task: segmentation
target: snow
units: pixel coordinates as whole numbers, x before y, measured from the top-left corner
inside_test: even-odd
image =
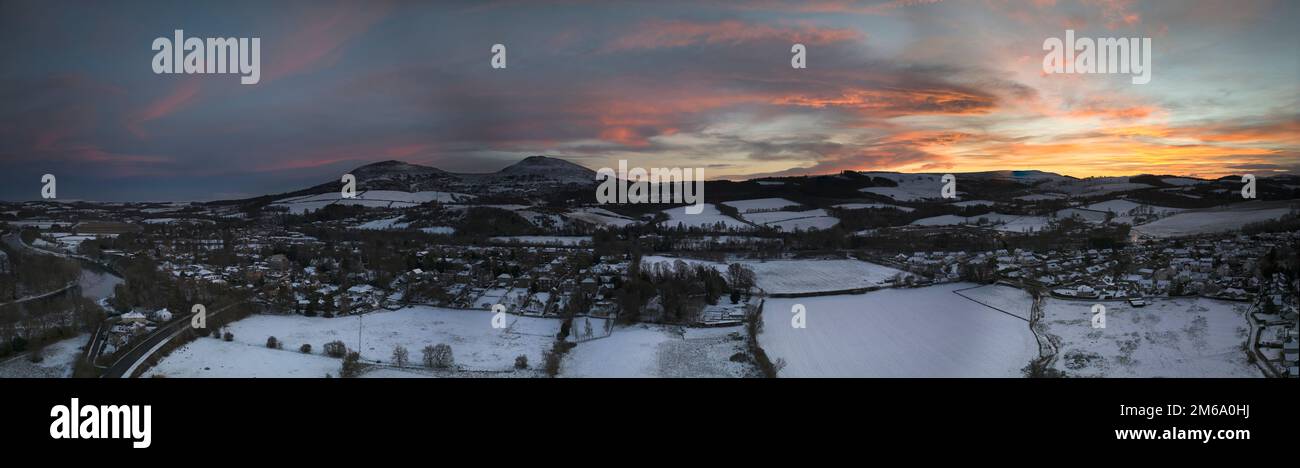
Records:
[[[1097,211],[1111,212],[1117,215],[1131,215],[1141,213],[1164,214],[1171,214],[1185,211],[1184,209],[1164,207],[1134,202],[1122,199],[1115,199],[1097,203],[1082,207],[1085,209]]]
[[[38,363],[31,363],[28,354],[21,355],[0,363],[0,378],[67,378],[72,376],[76,360],[81,356],[90,338],[90,334],[81,334],[75,337],[51,343],[42,350],[43,360]]]
[[[1032,296],[1028,293],[1015,287],[998,284],[986,285],[973,288],[954,291],[955,293],[971,300],[1025,320],[1029,320],[1032,301]]]
[[[1075,196],[1091,196],[1109,193],[1151,188],[1155,187],[1148,184],[1129,182],[1129,177],[1095,177],[1084,179],[1062,179],[1041,184],[1037,188],[1066,193]]]
[[[375,208],[407,208],[432,201],[444,203],[453,203],[471,200],[473,195],[448,192],[431,191],[411,192],[384,190],[360,191],[355,198],[345,199],[340,192],[333,192],[281,199],[276,201],[272,206],[288,208],[291,213],[299,214],[320,209],[331,204],[357,205]]]
[[[259,376],[264,371],[277,376],[321,377],[327,371],[337,374],[339,360],[321,356],[325,342],[342,340],[351,349],[356,349],[359,323],[364,347],[360,350],[363,361],[388,363],[394,346],[402,345],[410,352],[412,361],[418,361],[423,347],[443,343],[452,347],[456,364],[465,370],[499,371],[512,369],[516,356],[527,355],[530,362],[542,362],[543,352],[549,349],[561,325],[560,320],[508,315],[506,329],[496,329],[491,326],[492,313],[487,311],[460,310],[423,306],[416,306],[398,310],[335,318],[309,317],[294,315],[255,315],[228,325],[228,329],[234,336],[234,343],[245,346],[213,349],[208,345],[177,355],[183,350],[198,343],[220,341],[213,339],[201,339],[174,352],[155,369],[168,375],[200,372],[193,365],[223,369],[212,376]],[[270,335],[283,342],[284,350],[265,349],[265,342]],[[304,343],[312,345],[314,355],[302,355],[297,349]],[[324,365],[308,358],[320,358],[331,362]]]
[[[914,201],[939,198],[941,185],[940,183],[936,182],[933,184],[914,184],[896,187],[870,187],[861,189],[861,191],[885,196],[900,201]]]
[[[756,285],[769,294],[785,294],[841,291],[882,286],[897,275],[908,275],[908,273],[892,268],[863,261],[847,259],[809,259],[805,260],[774,260],[764,261],[746,260],[738,262],[750,268],[755,274]],[[662,256],[644,256],[641,260],[641,269],[651,269],[655,263],[663,263],[670,268],[678,259],[689,265],[703,264],[711,266],[725,274],[728,264],[691,259]]]
[[[736,208],[741,214],[759,211],[772,211],[791,206],[797,206],[800,204],[795,202],[781,198],[764,198],[760,199],[745,200],[722,202],[722,204]]]
[[[765,224],[772,227],[788,232],[792,232],[798,230],[804,231],[829,229],[839,224],[840,220],[837,218],[829,216],[816,216],[818,217],[796,218]]]
[[[784,360],[787,365],[777,373],[781,377],[1019,377],[1031,360],[1037,357],[1037,345],[1026,321],[1004,314],[951,292],[974,285],[958,283],[912,289],[891,289],[862,294],[767,300],[763,312],[763,328],[758,341],[770,360]],[[798,329],[791,326],[792,308],[797,303],[805,307],[806,328]]]
[[[828,216],[828,213],[823,209],[817,209],[813,210],[796,212],[792,211],[780,211],[754,212],[742,214],[742,217],[747,221],[757,224],[766,224],[790,219]]]
[[[730,355],[745,352],[745,340],[731,338],[733,333],[740,337],[744,335],[743,327],[709,328],[685,328],[643,324],[616,328],[609,337],[581,342],[567,353],[561,365],[560,377],[609,377],[632,378],[668,377],[672,378],[695,377],[713,378],[720,377],[744,377],[749,365],[730,361]]]
[[[1250,203],[1245,203],[1210,209],[1187,211],[1172,215],[1153,222],[1137,226],[1132,229],[1141,234],[1156,237],[1174,237],[1238,230],[1247,224],[1277,219],[1293,211],[1288,207],[1266,208]]]
[[[586,222],[594,225],[620,227],[636,223],[637,221],[602,208],[592,208],[581,208],[572,210],[564,215],[571,219]]]
[[[911,225],[926,226],[943,226],[967,224],[971,225],[988,226],[998,231],[1015,232],[1025,232],[1040,231],[1048,227],[1050,221],[1047,217],[1035,216],[1028,216],[994,213],[965,217],[954,215],[944,215],[920,219],[912,222]],[[981,220],[985,221],[982,225]]]
[[[669,219],[664,224],[671,229],[680,226],[688,228],[693,227],[711,229],[718,223],[722,223],[723,228],[749,230],[752,226],[736,219],[722,214],[713,204],[704,204],[702,212],[698,214],[689,214],[685,212],[685,206],[662,210],[669,215]]]
[[[403,218],[399,216],[391,218],[370,221],[357,226],[356,229],[370,230],[404,229],[409,226],[409,223],[399,223],[398,221]]]
[[[240,342],[227,342],[211,338],[200,338],[174,350],[153,367],[144,373],[144,377],[207,378],[324,378],[327,374],[338,377],[342,360],[320,355],[320,344],[313,344],[313,351],[318,354],[304,354],[286,344],[283,350],[266,349],[264,342],[259,345]]]
[[[1105,302],[1106,329],[1094,329],[1091,322],[1093,302],[1048,299],[1044,307],[1046,332],[1061,339],[1054,367],[1070,376],[1093,377],[1258,377],[1262,375],[1255,365],[1249,363],[1243,348],[1249,336],[1249,325],[1245,316],[1246,304],[1199,298],[1151,299],[1146,307],[1134,308],[1123,302]]]
[[[742,217],[749,222],[776,228],[786,231],[827,229],[839,223],[838,218],[832,217],[823,209],[816,209],[805,211],[769,211],[744,213]]]

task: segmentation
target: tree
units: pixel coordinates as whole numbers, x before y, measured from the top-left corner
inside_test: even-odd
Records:
[[[345,378],[353,378],[359,375],[362,368],[360,361],[360,356],[358,352],[353,351],[348,353],[341,364],[340,373],[340,377]]]
[[[392,354],[392,360],[393,364],[399,367],[405,367],[408,362],[409,354],[408,350],[400,345],[394,347]]]
[[[336,340],[325,344],[323,348],[326,355],[331,357],[342,358],[347,354],[347,349],[345,344],[341,341]]]
[[[309,344],[303,344],[299,349],[301,353],[306,354],[310,354],[312,351],[312,346]]]
[[[266,342],[266,347],[272,349],[279,349],[280,345],[276,337],[272,336],[269,336]]]
[[[422,350],[424,366],[432,368],[449,368],[454,366],[454,359],[451,347],[445,343],[440,343],[434,346],[427,346]]]
[[[755,285],[755,273],[748,267],[739,263],[731,263],[728,268],[727,275],[733,289],[733,291],[747,291]]]

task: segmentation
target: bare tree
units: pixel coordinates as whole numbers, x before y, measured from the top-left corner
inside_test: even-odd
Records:
[[[425,367],[434,367],[435,361],[435,348],[432,346],[425,346],[422,350],[423,363]]]
[[[409,353],[407,349],[400,345],[394,347],[392,354],[392,360],[393,364],[399,367],[405,367],[408,363],[409,357]]]

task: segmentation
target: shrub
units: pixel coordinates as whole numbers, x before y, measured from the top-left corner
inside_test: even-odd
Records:
[[[233,341],[233,337],[234,335],[230,332],[228,331],[224,333],[223,337],[224,341],[229,342]]]
[[[301,353],[308,354],[312,353],[312,346],[309,344],[303,344],[299,349]]]
[[[336,340],[325,344],[323,349],[326,355],[331,357],[340,358],[345,357],[347,350],[346,345],[341,341]]]
[[[266,342],[266,347],[272,349],[276,349],[279,347],[279,343],[276,337],[270,335]]]
[[[515,361],[515,369],[526,369],[529,367],[527,355],[519,355]]]

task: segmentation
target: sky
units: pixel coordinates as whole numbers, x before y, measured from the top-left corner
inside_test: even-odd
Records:
[[[56,175],[59,198],[113,201],[217,200],[286,192],[331,180],[364,163],[396,159],[457,172],[492,172],[530,155],[557,156],[597,170],[627,159],[632,166],[704,168],[708,179],[833,173],[843,170],[950,172],[1034,169],[1081,177],[1151,173],[1211,177],[1233,174],[1300,173],[1300,9],[1300,2],[1283,0],[1167,1],[1086,0],[688,1],[303,2],[227,1],[0,1],[0,200],[39,199],[42,174]],[[229,74],[154,74],[152,42],[180,28],[189,37],[258,37],[261,42],[261,81],[249,86]],[[1043,69],[1045,39],[1064,37],[1068,28],[1078,37],[1151,38],[1151,82],[1139,85],[1123,74],[1048,74]],[[806,46],[806,69],[791,68],[791,46]],[[493,44],[506,45],[506,69],[491,67]]]

